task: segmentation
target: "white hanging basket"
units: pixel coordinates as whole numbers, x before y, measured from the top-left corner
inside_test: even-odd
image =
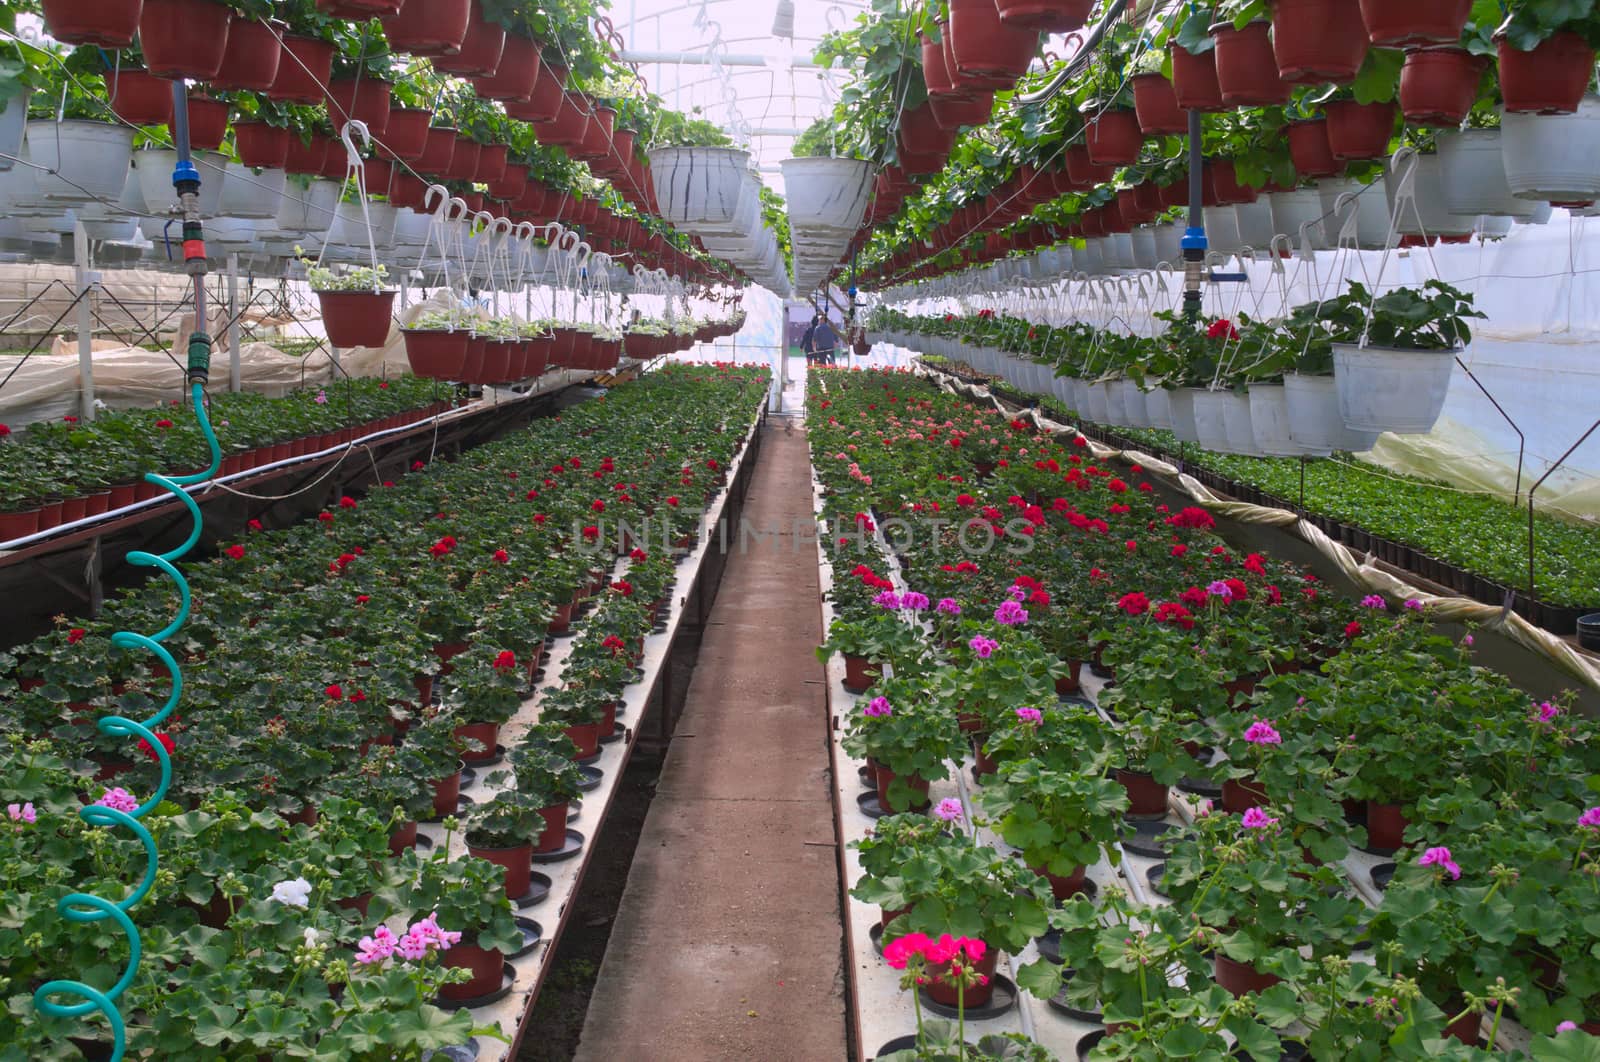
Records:
[[[1152,227],[1158,261],[1166,263],[1169,269],[1180,271],[1183,269],[1183,256],[1181,244],[1185,228],[1175,223],[1162,223]]]
[[[1146,227],[1140,226],[1128,234],[1131,242],[1133,263],[1135,268],[1143,270],[1155,269],[1158,263],[1154,231]]]
[[[1193,388],[1177,388],[1167,392],[1173,433],[1181,442],[1200,443],[1195,411],[1195,396],[1203,392]]]
[[[859,227],[871,196],[874,175],[872,163],[853,159],[813,157],[788,159],[779,163],[785,185],[785,196],[791,225],[797,227],[819,227],[843,231],[847,237]]]
[[[1241,243],[1259,251],[1266,251],[1271,245],[1274,237],[1278,231],[1275,227],[1273,209],[1268,197],[1260,197],[1253,203],[1236,204],[1233,208]]]
[[[1340,414],[1347,427],[1362,431],[1393,432],[1397,434],[1422,434],[1431,430],[1443,409],[1454,367],[1456,351],[1416,351],[1334,344],[1335,377]]]
[[[20,158],[26,129],[27,111],[32,90],[25,89],[0,108],[0,157],[0,168],[0,172],[9,170],[14,166],[13,158]]]
[[[1316,187],[1323,209],[1325,234],[1338,244],[1354,216],[1354,235],[1356,244],[1360,249],[1382,250],[1389,233],[1388,201],[1383,184],[1384,178],[1380,176],[1375,184],[1370,186],[1351,178],[1324,179],[1317,182]]]
[[[1199,444],[1207,450],[1220,453],[1232,452],[1226,422],[1228,413],[1222,392],[1199,390],[1194,394],[1193,401],[1194,424]]]
[[[1273,193],[1265,197],[1269,202],[1275,234],[1286,235],[1292,240],[1297,251],[1301,245],[1301,234],[1303,228],[1313,250],[1326,250],[1332,246],[1322,223],[1323,208],[1321,198],[1314,187],[1290,191]]]
[[[1251,384],[1248,393],[1250,408],[1250,423],[1256,447],[1259,451],[1270,456],[1299,456],[1305,454],[1305,450],[1293,441],[1289,433],[1289,418],[1284,387],[1280,384]]]
[[[1151,429],[1171,430],[1173,426],[1173,418],[1171,406],[1171,392],[1158,386],[1144,393],[1146,420]]]
[[[1413,154],[1397,163],[1391,158],[1385,187],[1389,211],[1395,211],[1396,191],[1410,165],[1416,166],[1413,178],[1415,211],[1409,203],[1400,210],[1396,223],[1397,231],[1403,235],[1468,235],[1475,229],[1476,218],[1452,214],[1445,208],[1439,155]]]
[[[1378,437],[1378,432],[1357,431],[1347,427],[1340,412],[1337,385],[1333,376],[1292,375],[1285,376],[1284,389],[1290,438],[1309,455],[1325,455],[1334,451],[1363,452],[1371,449]]]
[[[36,178],[40,194],[49,199],[65,203],[82,203],[100,199],[116,200],[121,196],[127,174],[135,130],[125,126],[82,120],[48,121],[27,122],[27,147],[29,160],[51,172],[37,172]]]
[[[258,172],[231,161],[227,165],[219,214],[226,217],[265,220],[275,218],[286,186],[286,172],[281,169],[266,169]]]
[[[1102,239],[1102,251],[1105,267],[1109,270],[1126,270],[1135,268],[1132,241],[1129,233],[1111,233]]]
[[[1115,380],[1102,385],[1106,399],[1107,411],[1107,418],[1106,423],[1117,427],[1129,426],[1127,411],[1124,404],[1123,381]]]
[[[1097,424],[1109,424],[1108,402],[1106,385],[1102,383],[1093,382],[1085,384],[1084,394],[1086,410],[1082,410],[1089,420]]]
[[[1600,198],[1600,120],[1600,96],[1591,93],[1584,96],[1577,111],[1568,115],[1507,114],[1503,117],[1501,144],[1503,165],[1510,190],[1517,198],[1558,202],[1589,202]]]
[[[1146,414],[1146,405],[1143,393],[1132,379],[1121,381],[1119,385],[1121,394],[1123,412],[1127,426],[1138,428],[1147,428],[1151,426]]]
[[[735,149],[710,147],[662,147],[649,151],[650,168],[662,218],[675,226],[693,227],[706,225],[728,226],[735,220],[745,199],[745,183],[749,165],[749,153]]]
[[[168,149],[142,149],[134,154],[133,163],[146,208],[150,213],[172,217],[177,204],[177,194],[171,180],[177,163],[177,151]],[[193,153],[193,159],[201,174],[200,207],[203,216],[212,217],[221,214],[220,206],[226,186],[226,157],[218,153],[198,151]],[[181,226],[174,225],[174,239],[181,237]]]
[[[1515,197],[1507,180],[1502,148],[1502,129],[1443,130],[1437,133],[1436,141],[1440,164],[1440,182],[1446,209],[1453,214],[1473,216],[1484,214],[1509,216],[1521,220],[1532,220],[1540,208],[1537,202]]]

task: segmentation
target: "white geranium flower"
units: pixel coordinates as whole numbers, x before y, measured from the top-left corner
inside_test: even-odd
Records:
[[[310,883],[305,878],[297,878],[281,882],[274,886],[272,893],[272,899],[285,905],[302,908],[307,908],[311,889]]]

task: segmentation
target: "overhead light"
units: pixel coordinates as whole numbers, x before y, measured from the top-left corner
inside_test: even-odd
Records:
[[[795,35],[794,23],[795,19],[795,7],[794,0],[778,0],[772,30],[772,35],[777,38],[793,40]]]

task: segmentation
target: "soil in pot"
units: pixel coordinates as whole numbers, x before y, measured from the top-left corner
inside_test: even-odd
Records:
[[[1530,51],[1517,50],[1502,38],[1498,43],[1499,73],[1506,112],[1514,113],[1565,114],[1576,111],[1594,74],[1596,53],[1578,33],[1561,31],[1551,35]]]
[[[467,848],[472,856],[490,861],[503,868],[506,893],[508,898],[519,898],[527,893],[531,884],[531,859],[533,848],[532,842],[512,847],[485,847],[473,844],[469,838]]]
[[[1448,46],[1426,46],[1407,50],[1398,86],[1400,110],[1408,122],[1445,127],[1456,127],[1471,110],[1487,60],[1458,47]]]
[[[1127,791],[1130,803],[1128,813],[1143,816],[1165,814],[1168,809],[1169,787],[1158,783],[1150,774],[1122,769],[1117,769],[1115,778]]]

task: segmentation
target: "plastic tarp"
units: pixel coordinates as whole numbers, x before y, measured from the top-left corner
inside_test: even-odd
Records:
[[[1354,553],[1290,511],[1222,499],[1192,477],[1164,461],[1138,451],[1117,451],[1084,437],[1097,461],[1114,460],[1136,463],[1174,483],[1200,506],[1237,522],[1276,526],[1296,535],[1331,562],[1358,588],[1396,600],[1419,599],[1429,606],[1440,620],[1475,624],[1493,630],[1537,654],[1592,689],[1600,690],[1600,663],[1579,652],[1562,639],[1531,624],[1514,613],[1460,597],[1432,595],[1371,564],[1360,561]],[[998,409],[1005,409],[988,388],[970,385],[941,373],[927,374],[943,389],[993,404]],[[1012,414],[1030,419],[1041,430],[1077,436],[1078,432],[1073,426],[1059,424],[1031,409]]]

